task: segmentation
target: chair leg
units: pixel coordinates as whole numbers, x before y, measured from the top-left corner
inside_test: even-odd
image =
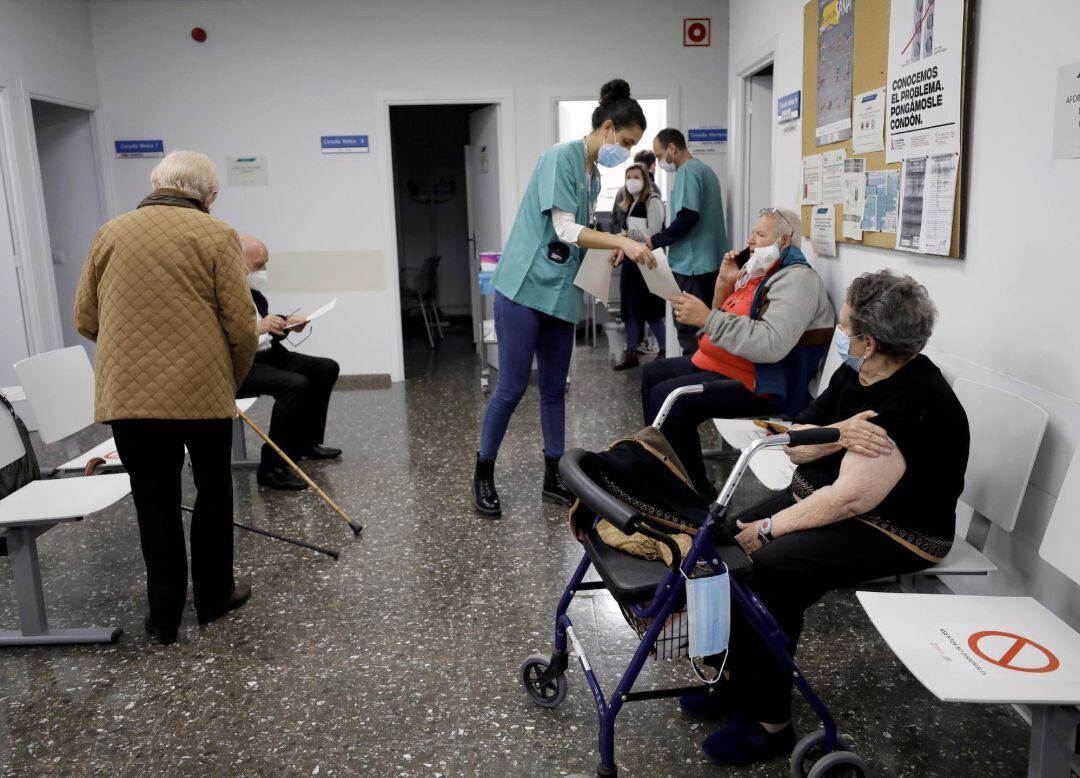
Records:
[[[437,300],[432,299],[432,309],[436,327],[436,331],[440,341],[443,339],[442,324],[438,312]]]
[[[435,344],[433,337],[425,304],[421,298],[419,304],[426,332],[430,347],[434,350]]]

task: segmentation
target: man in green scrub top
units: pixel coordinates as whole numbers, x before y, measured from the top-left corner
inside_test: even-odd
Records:
[[[680,289],[699,298],[711,307],[721,260],[729,248],[725,225],[720,184],[715,172],[707,165],[691,155],[682,132],[672,127],[658,132],[653,144],[658,166],[667,172],[676,172],[669,211],[673,219],[667,228],[651,237],[647,244],[651,249],[666,248],[668,262]],[[696,327],[675,323],[683,355],[688,356],[697,351]]]

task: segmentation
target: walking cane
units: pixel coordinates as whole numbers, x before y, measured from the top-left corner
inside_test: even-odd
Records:
[[[338,550],[318,546],[305,541],[293,538],[259,528],[233,520],[233,525],[239,528],[267,537],[295,545],[299,547],[306,548],[328,556],[335,560],[339,559],[339,554]],[[195,509],[185,505],[181,505],[182,512],[193,513]]]
[[[364,526],[353,520],[290,458],[241,410],[237,408],[238,416],[255,431],[257,435],[279,455],[302,480],[338,514],[347,522],[355,537],[359,535]]]

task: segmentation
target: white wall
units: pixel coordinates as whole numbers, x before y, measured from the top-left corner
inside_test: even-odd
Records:
[[[959,261],[918,256],[894,251],[842,245],[837,259],[815,258],[807,240],[803,247],[826,282],[832,299],[839,302],[848,283],[858,273],[889,267],[912,275],[927,286],[942,315],[930,346],[950,372],[1005,386],[1045,407],[1053,415],[1014,538],[992,535],[988,551],[1003,570],[989,581],[962,584],[967,589],[993,588],[998,591],[1035,591],[1080,628],[1080,603],[1074,594],[1063,594],[1058,575],[1039,560],[1035,552],[1072,452],[1080,441],[1080,350],[1075,341],[1076,288],[1080,287],[1080,264],[1072,259],[1071,238],[1080,205],[1080,160],[1051,161],[1051,132],[1057,67],[1078,59],[1075,31],[1080,28],[1080,5],[1072,0],[1043,0],[1025,5],[1023,14],[1007,3],[979,3],[975,41],[974,92],[970,114],[971,140],[965,152],[970,155],[966,259]],[[803,0],[741,0],[730,5],[732,95],[737,72],[775,36],[779,46],[774,68],[774,96],[802,89]],[[772,195],[777,206],[798,207],[802,132],[774,132]]]
[[[606,78],[624,76],[640,96],[674,96],[682,110],[670,120],[680,126],[727,121],[727,3],[723,0],[637,1],[615,5],[562,0],[525,4],[483,0],[357,3],[346,0],[313,0],[301,3],[278,0],[159,1],[91,3],[93,35],[110,138],[164,138],[167,148],[187,147],[202,150],[220,164],[230,154],[259,153],[269,156],[270,186],[223,190],[214,212],[237,227],[266,239],[272,251],[381,250],[388,288],[342,294],[342,305],[319,328],[337,327],[351,335],[336,339],[347,350],[335,354],[346,373],[387,373],[400,380],[396,322],[397,297],[391,191],[382,102],[383,98],[512,95],[513,115],[504,117],[514,145],[507,175],[514,191],[504,192],[504,233],[540,151],[554,140],[553,98],[596,96]],[[131,208],[146,191],[151,161],[116,160],[113,165],[118,201]],[[319,155],[320,134],[370,134],[371,155]],[[682,17],[711,15],[713,46],[704,50],[682,47]],[[196,25],[207,28],[209,42],[195,45],[188,33]]]
[[[22,303],[26,309],[26,337],[31,353],[62,346],[61,322],[55,292],[44,203],[39,178],[30,101],[33,96],[89,109],[96,109],[99,99],[87,5],[81,0],[38,0],[31,2],[0,0],[0,149],[10,201],[16,248],[21,268]],[[5,329],[17,330],[22,322],[10,320]],[[11,342],[18,342],[21,333],[14,331]],[[10,285],[10,276],[0,280]]]

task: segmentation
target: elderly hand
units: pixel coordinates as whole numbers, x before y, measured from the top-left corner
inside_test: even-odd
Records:
[[[269,315],[258,320],[257,331],[260,335],[268,333],[279,336],[285,335],[284,328],[287,322],[279,316]]]
[[[651,269],[656,267],[656,260],[650,248],[645,244],[626,239],[622,252],[626,258],[638,264],[642,264]]]
[[[734,537],[742,549],[747,555],[751,555],[763,545],[758,533],[760,522],[754,522],[746,524],[740,521],[736,521],[736,525],[742,530]]]
[[[736,262],[737,251],[729,251],[723,258],[717,280],[717,286],[725,285],[729,288],[735,285],[742,271]]]
[[[705,303],[695,296],[685,292],[681,293],[670,300],[677,323],[700,328],[705,324],[711,310]]]
[[[307,325],[308,321],[307,317],[293,316],[289,316],[286,322],[286,326],[297,332],[302,332]]]
[[[884,429],[868,421],[878,415],[875,411],[869,410],[860,413],[844,421],[829,426],[840,430],[841,434],[839,445],[843,448],[856,453],[871,457],[890,454],[895,446]]]
[[[615,249],[610,252],[608,259],[609,264],[613,267],[619,266],[625,260],[625,255],[623,251],[619,249]]]

